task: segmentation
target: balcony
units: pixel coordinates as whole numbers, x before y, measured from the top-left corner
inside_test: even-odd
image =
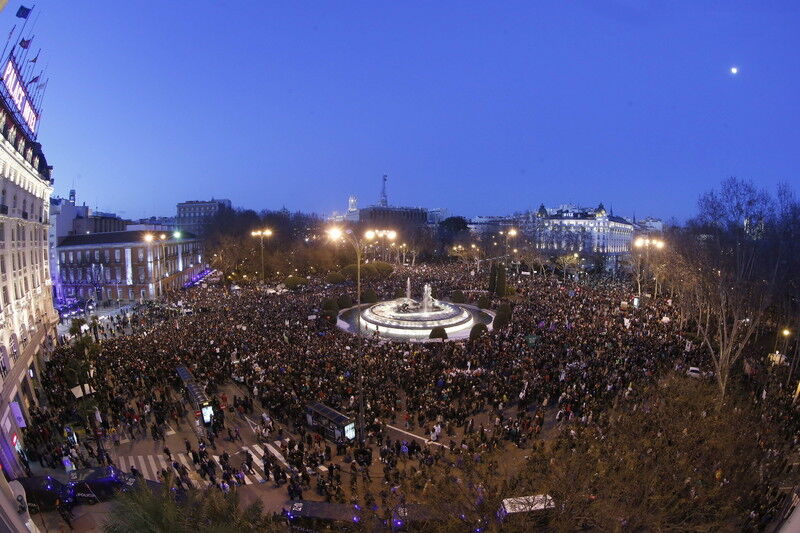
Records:
[[[9,210],[8,206],[4,204],[0,204],[0,214],[7,215],[9,211]]]

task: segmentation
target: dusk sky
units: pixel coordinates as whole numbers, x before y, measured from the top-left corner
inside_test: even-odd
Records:
[[[697,195],[732,174],[771,189],[781,180],[800,188],[800,2],[756,1],[383,2],[113,1],[38,1],[30,22],[40,10],[32,49],[41,47],[50,80],[38,136],[54,171],[56,193],[65,196],[74,183],[80,201],[128,217],[174,214],[177,201],[227,197],[240,207],[314,211],[323,214],[345,209],[348,194],[358,195],[361,207],[378,202],[381,174],[388,174],[390,204],[448,208],[455,215],[501,214],[564,203],[613,205],[616,214],[684,218],[695,212]],[[0,19],[6,34],[19,19],[13,17],[19,2],[9,2]]]

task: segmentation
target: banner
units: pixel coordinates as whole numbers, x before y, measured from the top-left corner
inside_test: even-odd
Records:
[[[22,412],[20,406],[18,402],[11,402],[10,407],[13,415],[15,419],[16,423],[19,428],[24,428],[27,426],[26,421]]]

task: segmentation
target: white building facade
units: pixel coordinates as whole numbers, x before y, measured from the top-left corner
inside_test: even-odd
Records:
[[[42,367],[54,345],[57,316],[53,309],[48,251],[50,197],[52,192],[51,168],[47,164],[40,146],[20,124],[16,115],[7,108],[5,102],[0,99],[0,224],[0,380],[2,391],[0,398],[0,463],[8,476],[15,477],[24,474],[20,459],[24,451],[23,429],[31,422],[30,409],[39,404],[43,397],[40,379]]]
[[[536,214],[524,227],[526,234],[534,239],[536,248],[554,254],[574,252],[613,255],[630,253],[634,225],[623,218],[609,214],[601,203],[597,209],[565,207],[554,210],[546,210],[542,205]]]

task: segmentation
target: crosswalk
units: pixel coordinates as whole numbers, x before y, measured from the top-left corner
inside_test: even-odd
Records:
[[[172,471],[172,461],[176,461],[185,466],[190,473],[189,477],[195,487],[207,487],[211,485],[208,479],[201,478],[198,471],[192,461],[191,456],[182,452],[173,452],[171,461],[165,454],[137,455],[116,455],[115,460],[117,467],[126,472],[130,472],[132,467],[139,471],[146,480],[159,481],[159,473],[163,470]],[[281,450],[282,445],[288,442],[288,439],[283,439],[261,445],[255,444],[240,447],[240,451],[235,453],[230,462],[237,467],[241,464],[244,452],[249,452],[253,459],[253,473],[244,472],[244,485],[263,483],[272,475],[265,475],[265,469],[263,459],[266,450],[285,469],[291,469]],[[219,455],[208,453],[219,468],[217,472],[217,478],[222,468]],[[309,474],[325,474],[328,470],[324,465],[320,465],[315,473],[309,469]]]

